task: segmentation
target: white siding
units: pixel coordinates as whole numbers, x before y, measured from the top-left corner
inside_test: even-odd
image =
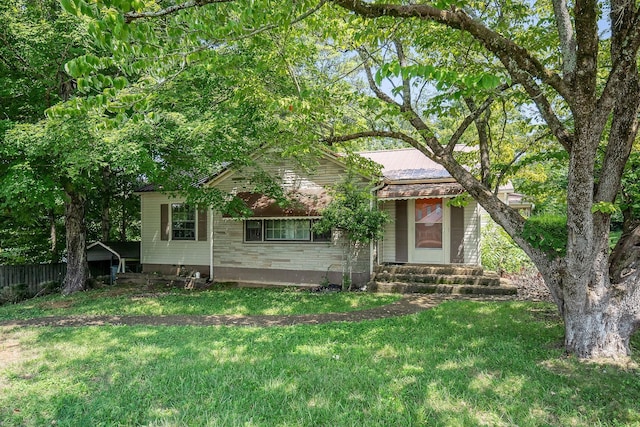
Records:
[[[382,244],[380,245],[382,253],[380,254],[379,259],[384,263],[393,263],[396,259],[396,235],[395,222],[396,220],[395,201],[385,201],[382,205],[383,212],[386,212],[389,217],[389,221],[385,224]]]
[[[165,194],[155,193],[142,193],[141,198],[141,264],[188,265],[209,265],[209,245],[208,241],[184,240],[161,240],[160,233],[160,216],[161,204],[181,203],[185,199],[177,198],[171,198]],[[171,209],[169,205],[169,215],[171,215]],[[171,232],[168,237],[171,239]]]
[[[293,242],[244,242],[244,221],[226,218],[215,211],[213,222],[214,275],[216,267],[251,269],[298,270],[324,272],[328,270],[333,272],[341,271],[342,255],[342,248],[331,243]],[[160,206],[164,203],[178,203],[183,199],[171,199],[165,195],[157,193],[143,193],[141,197],[142,227],[141,262],[145,264],[182,265],[210,265],[210,241],[160,241]],[[343,167],[334,161],[324,158],[315,169],[307,173],[299,172],[291,162],[283,159],[264,159],[260,164],[264,170],[276,177],[280,177],[283,187],[290,189],[299,189],[325,187],[339,182],[345,175]],[[249,181],[252,170],[241,170],[224,174],[214,186],[229,193],[253,190]],[[369,273],[370,250],[368,245],[360,252],[358,265],[354,266],[354,273]]]
[[[216,212],[214,219],[214,267],[236,267],[260,269],[293,269],[313,271],[339,271],[342,260],[342,248],[331,243],[291,242],[243,242],[243,221],[225,218]],[[321,159],[318,165],[310,171],[302,172],[288,159],[272,159],[268,153],[258,162],[260,167],[272,176],[280,178],[284,188],[291,189],[317,188],[330,186],[339,182],[346,174],[343,166],[328,159]],[[246,177],[250,176],[251,170],[240,170],[230,174],[214,186],[229,193],[252,190]],[[354,267],[354,272],[369,272],[369,246],[360,252],[358,265]]]
[[[257,160],[257,166],[273,177],[280,180],[282,187],[288,190],[294,189],[319,188],[334,185],[343,179],[347,175],[343,166],[336,162],[328,159],[321,159],[317,165],[308,171],[301,171],[302,167],[295,164],[293,160],[280,158],[271,153],[265,153],[265,156]],[[252,168],[236,170],[223,175],[219,181],[215,181],[215,187],[231,193],[252,190],[251,184],[249,180],[254,171]]]
[[[464,220],[465,228],[464,241],[465,243],[464,256],[466,264],[480,264],[480,222],[479,205],[473,199],[464,209]]]
[[[219,215],[214,216],[214,267],[233,267],[259,269],[301,270],[312,271],[340,271],[342,256],[342,248],[331,243],[289,242],[243,242],[243,221],[223,218]],[[368,247],[360,253],[360,265],[353,272],[368,272]]]

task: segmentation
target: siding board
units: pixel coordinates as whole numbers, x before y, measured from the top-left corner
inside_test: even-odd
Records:
[[[408,262],[408,211],[407,213],[408,205],[407,200],[397,200],[395,203],[396,220],[395,225],[395,262],[404,263]]]

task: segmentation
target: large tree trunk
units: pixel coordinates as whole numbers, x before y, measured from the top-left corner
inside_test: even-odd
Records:
[[[634,267],[637,256],[632,261],[629,257],[621,259],[616,256],[616,250],[609,258],[608,233],[604,232],[594,241],[594,247],[599,247],[591,267],[587,269],[585,274],[577,274],[570,270],[559,268],[552,274],[562,279],[554,283],[547,283],[550,288],[555,288],[560,297],[559,309],[565,323],[565,347],[567,352],[580,358],[591,359],[599,358],[618,359],[630,356],[630,338],[637,328],[637,320],[640,307],[640,295],[638,291],[639,271]],[[622,264],[633,267],[629,268],[613,267]],[[587,250],[583,258],[589,258],[586,254]]]
[[[67,272],[63,284],[62,294],[66,295],[86,289],[89,273],[86,249],[86,238],[85,209],[86,197],[73,190],[66,190],[65,213],[66,237],[67,259]]]

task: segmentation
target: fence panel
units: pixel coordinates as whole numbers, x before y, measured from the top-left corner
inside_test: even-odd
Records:
[[[26,284],[30,292],[37,293],[41,284],[49,282],[62,282],[66,273],[66,264],[60,263],[58,264],[42,264],[9,266],[5,265],[0,265],[0,289],[9,286],[17,284]]]

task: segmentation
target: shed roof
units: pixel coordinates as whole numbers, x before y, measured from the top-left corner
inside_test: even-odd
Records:
[[[130,259],[131,260],[136,260],[140,259],[140,241],[131,241],[129,242],[95,242],[87,246],[88,255],[93,259],[90,260],[98,260],[103,259],[99,254],[106,251],[112,254],[118,258]],[[91,257],[91,252],[95,252],[95,256]]]

